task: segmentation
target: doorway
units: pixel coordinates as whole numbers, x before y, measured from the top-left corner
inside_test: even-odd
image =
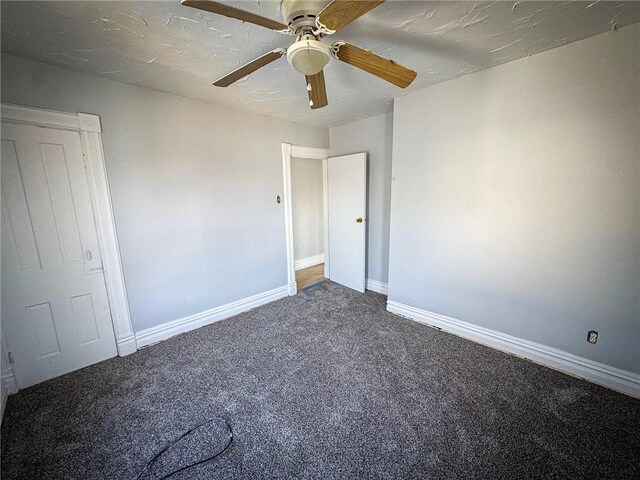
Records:
[[[300,291],[316,285],[324,280],[325,234],[326,227],[324,211],[325,207],[324,176],[323,164],[326,160],[291,157],[291,191],[293,226],[294,256],[297,290]]]
[[[286,238],[289,295],[295,295],[299,290],[297,277],[307,287],[326,278],[363,293],[366,282],[366,195],[367,189],[366,166],[366,153],[360,153],[330,158],[330,150],[282,144],[284,185],[285,228]],[[309,197],[316,207],[311,217],[294,222],[294,211],[304,210],[298,205],[294,208],[299,189],[318,190],[319,160],[322,164],[322,219],[324,246],[324,257],[319,252],[318,229],[319,221],[318,194]],[[313,251],[301,246],[301,237],[313,236],[315,247]],[[308,169],[315,171],[313,187],[305,183]],[[304,171],[295,176],[303,178],[294,179],[293,174]],[[309,267],[314,270],[300,271]],[[313,166],[309,162],[318,162]]]

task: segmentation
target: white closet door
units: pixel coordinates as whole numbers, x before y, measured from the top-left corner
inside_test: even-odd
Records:
[[[2,211],[2,289],[1,297],[2,334],[12,355],[19,388],[23,388],[103,360],[115,356],[117,351],[108,302],[79,133],[40,127],[2,123],[2,167],[1,171]]]

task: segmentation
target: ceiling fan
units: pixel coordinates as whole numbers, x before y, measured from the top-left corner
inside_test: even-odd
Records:
[[[215,1],[207,0],[181,0],[183,5],[251,23],[285,34],[295,37],[295,42],[286,49],[278,48],[242,66],[214,82],[213,86],[226,87],[285,55],[290,64],[299,72],[305,75],[310,107],[314,110],[328,105],[323,69],[332,57],[374,75],[404,89],[411,84],[417,73],[391,60],[344,41],[337,41],[330,45],[321,41],[325,36],[333,34],[361,16],[380,5],[385,0],[332,0],[322,10],[320,6],[325,3],[317,0],[282,0],[283,23]]]

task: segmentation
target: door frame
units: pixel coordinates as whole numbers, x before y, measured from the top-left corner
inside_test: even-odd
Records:
[[[330,279],[329,260],[328,201],[328,164],[327,160],[330,155],[330,149],[324,148],[308,147],[282,143],[283,174],[284,188],[283,199],[284,203],[285,219],[286,252],[287,260],[288,292],[290,296],[297,294],[297,284],[295,274],[294,240],[293,227],[293,222],[292,201],[291,194],[292,190],[291,179],[291,161],[292,157],[304,159],[317,160],[323,160],[323,195],[324,217],[324,276]]]
[[[0,118],[3,123],[23,124],[79,132],[98,239],[103,265],[103,271],[118,354],[124,356],[133,353],[137,350],[131,319],[112,204],[101,135],[102,131],[99,115],[83,113],[69,113],[11,104],[0,103]],[[13,372],[13,366],[7,361],[8,368],[2,368],[2,376],[9,391],[17,391],[17,386]],[[10,347],[3,338],[4,347]]]

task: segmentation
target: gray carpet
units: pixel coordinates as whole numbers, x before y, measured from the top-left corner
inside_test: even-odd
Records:
[[[189,436],[142,475],[142,479],[160,478],[176,468],[218,452],[229,439],[225,418],[233,428],[233,442],[218,458],[173,475],[172,479],[342,478],[435,479],[640,478],[640,401],[385,312],[385,297],[371,292],[360,294],[329,282],[313,289],[142,350],[126,358],[116,358],[30,388],[10,397],[2,427],[2,479],[135,479],[155,454],[196,424],[216,416],[223,417]]]

